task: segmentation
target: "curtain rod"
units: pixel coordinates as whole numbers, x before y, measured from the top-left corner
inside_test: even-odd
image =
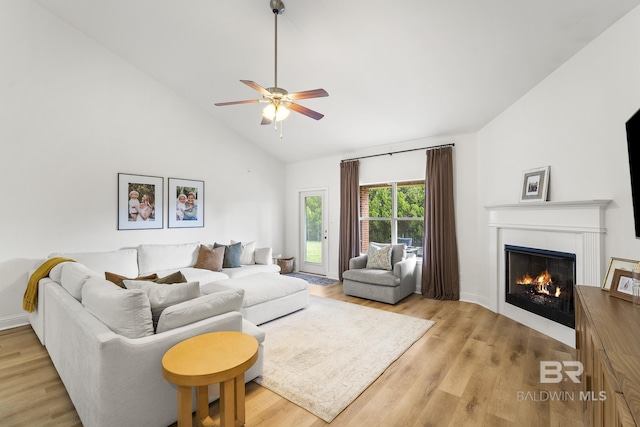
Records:
[[[368,158],[383,156],[387,155],[391,156],[394,154],[423,150],[429,150],[442,148],[447,147],[453,147],[456,145],[453,143],[444,144],[435,146],[417,148],[397,151],[393,152],[383,153],[365,156],[341,160],[341,164],[343,162],[351,161]]]

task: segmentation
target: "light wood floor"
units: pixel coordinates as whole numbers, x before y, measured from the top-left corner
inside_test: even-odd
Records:
[[[577,385],[565,382],[558,384],[539,384],[539,360],[576,360],[575,350],[516,322],[471,303],[427,300],[415,294],[394,306],[343,296],[341,283],[325,287],[310,285],[313,294],[432,320],[437,323],[329,425],[333,427],[359,426],[583,426]],[[0,426],[46,425],[51,426],[77,426],[82,425],[46,352],[29,326],[0,331]],[[328,424],[269,390],[250,381],[246,391],[246,426],[281,427],[324,426]],[[215,421],[219,421],[219,405],[215,402],[210,405],[210,412]],[[563,392],[550,399],[550,392]]]

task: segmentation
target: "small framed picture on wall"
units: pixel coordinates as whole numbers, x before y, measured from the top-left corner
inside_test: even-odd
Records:
[[[163,178],[153,176],[137,175],[118,173],[118,192],[117,196],[118,202],[118,229],[123,230],[146,229],[159,229],[163,228]]]
[[[523,171],[520,202],[543,202],[547,201],[549,181],[550,167],[548,166],[537,168]]]
[[[204,227],[204,181],[173,178],[168,178],[168,228],[185,228]]]

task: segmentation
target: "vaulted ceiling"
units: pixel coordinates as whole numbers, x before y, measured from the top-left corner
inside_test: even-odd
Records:
[[[638,4],[640,0],[392,0],[284,0],[286,10],[278,19],[278,85],[290,92],[324,87],[330,97],[298,101],[303,105],[326,115],[319,121],[294,113],[284,123],[282,140],[272,126],[260,126],[262,104],[215,107],[215,102],[260,98],[259,94],[241,83],[240,79],[252,80],[266,88],[274,85],[274,18],[267,0],[92,0],[33,0],[57,16],[202,109],[246,139],[286,162],[350,153],[361,148],[477,131]]]

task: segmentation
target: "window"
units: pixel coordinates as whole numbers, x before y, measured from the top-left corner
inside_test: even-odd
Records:
[[[369,185],[360,187],[360,249],[361,253],[367,253],[370,242],[383,243],[406,243],[408,252],[422,256],[424,231],[424,181],[414,181]]]

